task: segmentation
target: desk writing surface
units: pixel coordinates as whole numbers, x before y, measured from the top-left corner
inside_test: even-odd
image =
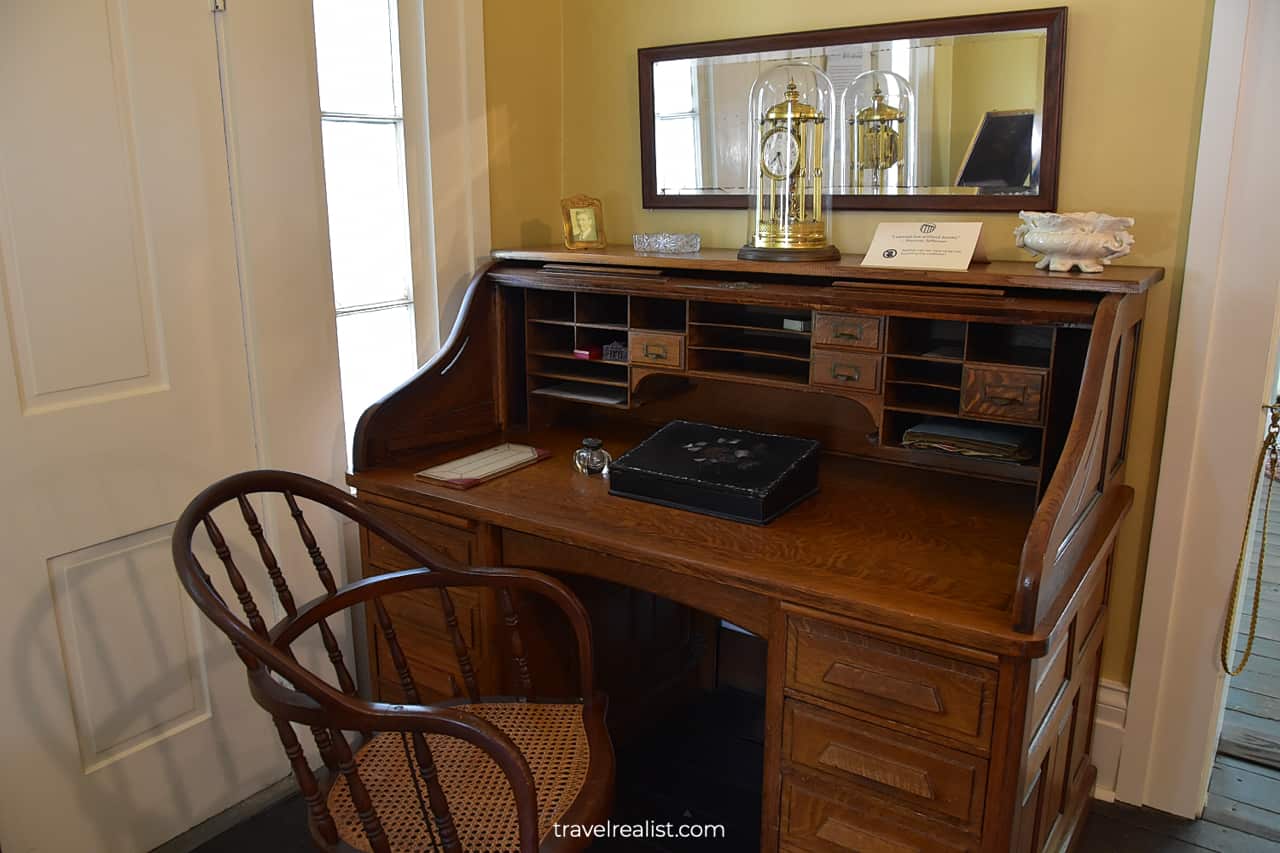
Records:
[[[782,599],[836,607],[845,602],[886,607],[908,618],[932,621],[942,618],[973,630],[1028,640],[1010,631],[1008,611],[1016,584],[1020,551],[1034,510],[1030,491],[1024,487],[826,454],[820,464],[820,493],[762,528],[609,495],[607,482],[577,474],[570,460],[583,435],[579,428],[505,433],[500,439],[526,442],[552,451],[551,459],[461,492],[414,479],[413,471],[495,441],[494,435],[405,460],[405,464],[350,475],[349,482],[360,489],[539,536],[604,551]],[[653,429],[621,427],[601,436],[615,457],[635,444]]]

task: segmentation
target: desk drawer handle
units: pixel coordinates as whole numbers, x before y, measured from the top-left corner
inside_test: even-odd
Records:
[[[857,382],[861,381],[861,372],[860,367],[847,365],[833,364],[831,367],[831,377],[836,380],[846,382]]]
[[[863,330],[861,326],[854,326],[852,331],[848,331],[838,328],[834,331],[834,337],[840,338],[844,338],[860,342],[863,338]]]
[[[919,847],[892,840],[858,827],[834,817],[829,817],[823,821],[815,835],[820,839],[852,853],[920,853]]]
[[[983,401],[999,407],[1021,405],[1025,404],[1027,391],[1026,386],[1010,385],[988,385],[983,388]]]
[[[935,800],[936,796],[927,771],[864,752],[836,743],[829,743],[817,757],[818,763],[929,800]]]
[[[643,357],[656,360],[666,360],[669,358],[667,344],[648,343],[643,344]]]
[[[922,682],[909,680],[841,661],[834,661],[823,676],[825,682],[835,686],[868,694],[875,697],[931,713],[941,714],[945,711],[942,698],[936,686]]]

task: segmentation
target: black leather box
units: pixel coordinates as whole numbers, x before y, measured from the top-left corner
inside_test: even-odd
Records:
[[[668,423],[610,464],[610,494],[617,495],[758,525],[764,525],[817,491],[819,444],[814,440],[727,428],[680,420]]]

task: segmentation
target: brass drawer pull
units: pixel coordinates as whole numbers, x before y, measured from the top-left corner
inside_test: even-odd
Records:
[[[850,382],[857,382],[861,381],[861,372],[860,367],[847,365],[832,364],[831,369],[831,377],[839,381]],[[846,369],[849,372],[839,372]]]
[[[984,387],[982,401],[1000,407],[1026,404],[1026,386],[1009,385],[990,385]]]
[[[845,338],[856,341],[861,341],[863,338],[863,330],[861,326],[855,326],[853,331],[847,331],[840,329],[834,331],[833,336],[837,338]]]
[[[643,346],[643,357],[656,360],[668,360],[668,350],[666,344],[645,343]]]

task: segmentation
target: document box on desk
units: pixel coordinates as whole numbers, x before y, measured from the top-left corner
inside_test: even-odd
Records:
[[[765,524],[817,491],[819,443],[808,439],[726,428],[679,420],[668,423],[610,465],[610,493],[617,495],[754,524]]]

